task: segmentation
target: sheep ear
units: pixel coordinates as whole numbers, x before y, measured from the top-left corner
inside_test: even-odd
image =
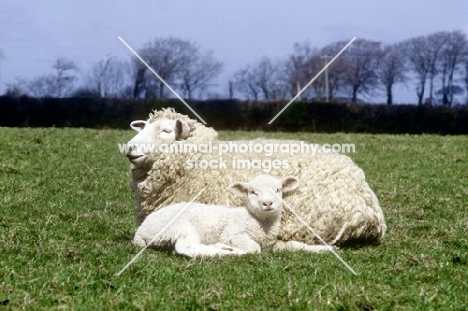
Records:
[[[285,193],[290,192],[296,190],[299,186],[300,183],[298,178],[290,176],[286,177],[281,180],[282,186],[282,192]]]
[[[177,119],[176,122],[176,136],[178,140],[182,140],[187,138],[189,136],[190,130],[189,126],[186,122],[179,119]]]
[[[137,120],[130,123],[130,127],[134,130],[138,132],[142,131],[145,127],[146,125],[146,121],[141,120]]]
[[[228,188],[232,193],[238,197],[245,198],[243,197],[247,197],[248,193],[249,186],[248,183],[237,182],[232,184],[228,187]]]

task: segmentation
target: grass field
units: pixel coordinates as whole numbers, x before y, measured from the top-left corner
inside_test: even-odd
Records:
[[[321,143],[355,143],[357,152],[350,157],[366,172],[367,180],[376,193],[386,216],[388,231],[381,245],[339,250],[340,255],[359,273],[354,277],[332,254],[286,253],[269,253],[236,257],[191,260],[149,249],[119,277],[114,276],[140,250],[131,244],[134,231],[134,201],[130,183],[129,165],[125,157],[119,153],[117,144],[125,142],[134,134],[130,131],[74,129],[20,129],[0,128],[0,201],[0,309],[157,310],[196,310],[313,310],[413,310],[466,310],[468,301],[468,136],[407,136],[340,134],[305,134],[221,132],[220,139],[264,137],[289,138]]]

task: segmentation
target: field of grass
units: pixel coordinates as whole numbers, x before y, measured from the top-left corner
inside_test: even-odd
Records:
[[[290,310],[408,310],[412,309],[437,310],[465,310],[468,305],[468,136],[407,136],[340,134],[305,134],[221,132],[220,139],[267,137],[299,139],[319,143],[355,143],[356,151],[351,157],[366,173],[367,180],[378,196],[389,226],[386,237],[379,246],[340,249],[339,253],[359,274],[355,277],[331,254],[290,253],[286,252],[234,257],[192,260],[149,249],[119,277],[114,275],[140,250],[131,244],[134,231],[134,202],[127,159],[118,151],[117,143],[124,143],[134,135],[131,131],[75,129],[22,129],[0,128],[0,203],[0,309],[157,310]]]

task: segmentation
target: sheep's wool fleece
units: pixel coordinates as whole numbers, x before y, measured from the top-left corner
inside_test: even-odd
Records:
[[[197,121],[190,118],[188,116],[177,113],[174,109],[170,108],[166,108],[168,109],[156,110],[149,114],[148,122],[151,123],[159,119],[164,119],[175,120],[179,119],[186,122],[189,126],[190,130],[190,133],[186,140],[188,142],[197,142],[212,141],[217,140],[218,134],[214,129],[205,126]]]
[[[383,213],[374,193],[366,182],[364,172],[348,157],[340,154],[319,152],[315,154],[275,155],[273,159],[288,160],[289,168],[272,169],[269,174],[277,178],[292,176],[299,178],[301,186],[294,192],[284,197],[285,203],[293,209],[326,241],[337,245],[370,244],[379,242],[384,236],[386,229]],[[167,154],[152,154],[154,162],[144,181],[134,185],[138,200],[137,215],[137,227],[141,224],[148,214],[165,206],[184,201],[189,201],[203,188],[207,188],[195,201],[206,204],[227,205],[243,205],[242,201],[226,189],[232,182],[248,181],[265,172],[261,169],[235,169],[231,168],[214,170],[210,169],[189,169],[186,161],[219,159],[218,154]],[[287,208],[283,208],[283,214],[279,239],[284,240],[294,240],[312,245],[321,243]],[[252,154],[244,153],[240,156],[244,159],[256,159],[267,156],[258,153]],[[230,164],[235,156],[239,158],[239,154],[224,154],[223,159]],[[272,143],[270,139],[263,141]]]

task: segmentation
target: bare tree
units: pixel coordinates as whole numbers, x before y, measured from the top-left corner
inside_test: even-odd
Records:
[[[352,89],[352,102],[357,102],[357,94],[370,94],[373,89],[378,85],[378,80],[377,71],[379,64],[379,57],[381,53],[381,43],[362,39],[358,39],[342,54],[343,58],[346,62],[346,66],[347,70],[345,76],[345,83]]]
[[[71,72],[77,71],[78,69],[76,65],[71,61],[67,60],[64,58],[58,58],[52,66],[56,71],[56,97],[59,98],[69,95],[71,92],[73,87],[73,83],[76,78]]]
[[[254,77],[251,70],[250,65],[248,65],[243,68],[235,72],[233,76],[233,81],[234,89],[242,94],[248,98],[252,98],[258,101],[260,91],[254,81]]]
[[[404,42],[406,56],[411,66],[411,68],[416,75],[418,79],[417,93],[419,106],[423,103],[424,96],[427,79],[429,79],[429,103],[433,104],[433,98],[434,78],[437,73],[437,62],[447,40],[447,32],[439,32],[425,36],[421,36],[410,39]]]
[[[428,52],[430,69],[429,74],[430,72],[429,87],[430,87],[429,92],[429,104],[433,104],[434,84],[434,79],[438,72],[437,69],[437,64],[439,60],[440,55],[446,44],[448,40],[449,33],[445,32],[440,32],[432,34],[427,36],[428,48]]]
[[[57,89],[57,78],[53,75],[44,75],[31,79],[33,80],[20,82],[20,85],[24,85],[25,92],[30,96],[37,98],[49,98],[56,97],[58,93]]]
[[[382,83],[385,88],[387,99],[387,104],[393,104],[393,86],[397,83],[402,83],[407,81],[405,60],[405,56],[403,51],[403,47],[399,44],[385,46],[382,51],[379,68],[377,72],[381,83]]]
[[[270,99],[285,99],[290,98],[289,96],[291,88],[286,74],[287,72],[287,61],[283,60],[276,60],[273,64],[273,71],[274,73],[273,82],[270,86]]]
[[[131,83],[129,80],[128,69],[128,64],[121,61],[111,56],[107,55],[102,58],[101,61],[93,65],[93,66],[85,79],[85,84],[80,91],[86,94],[96,94],[102,98],[107,97],[113,98],[118,97],[131,97],[126,94],[128,88]]]
[[[293,52],[287,59],[283,67],[284,78],[283,79],[289,86],[290,97],[294,97],[313,77],[313,74],[316,69],[316,61],[311,59],[320,55],[319,51],[311,47],[310,43],[307,42],[303,43],[295,43],[293,46]],[[301,97],[311,97],[311,90],[305,90],[301,95]]]
[[[290,92],[292,97],[294,96],[320,72],[332,56],[338,53],[346,43],[340,42],[335,42],[324,47],[320,50],[312,48],[308,43],[299,44],[297,43],[293,46],[294,52],[288,58],[286,62],[285,69],[286,80],[290,87]],[[341,57],[334,61],[327,70],[328,78],[328,94],[326,94],[326,86],[323,75],[319,78],[311,85],[310,89],[306,90],[302,93],[301,97],[315,97],[321,100],[323,96],[331,98],[335,97],[337,93],[344,90],[346,83],[346,75],[350,70],[348,61]]]
[[[133,71],[132,76],[133,84],[133,88],[132,92],[133,98],[137,98],[141,96],[143,92],[145,95],[147,95],[145,91],[146,89],[146,83],[145,74],[147,69],[144,64],[143,64],[138,60],[134,58],[132,60],[132,65]]]
[[[466,105],[468,105],[468,55],[467,53],[467,57],[464,58],[464,79],[465,91],[467,95],[466,101]]]
[[[108,70],[109,64],[112,58],[111,56],[107,55],[102,58],[100,72],[100,90],[101,98],[105,98],[106,96],[106,83],[107,81],[106,76],[106,72],[108,72]]]
[[[282,86],[279,74],[280,63],[274,63],[271,59],[267,57],[263,57],[252,69],[252,73],[255,78],[254,80],[257,86],[261,91],[263,99],[276,99],[282,97]]]
[[[222,63],[216,60],[211,52],[207,52],[201,55],[200,55],[198,50],[195,56],[185,67],[180,69],[180,86],[183,92],[185,97],[192,99],[194,91],[198,89],[205,90],[209,81],[219,75],[222,69]]]
[[[23,93],[33,97],[41,98],[52,97],[57,97],[57,98],[69,96],[73,90],[73,83],[76,78],[73,73],[78,70],[77,66],[74,63],[63,58],[59,58],[52,66],[56,71],[56,74],[43,75],[29,80],[19,80],[15,87]]]
[[[336,59],[328,68],[329,98],[337,97],[339,93],[342,93],[346,92],[348,76],[350,68],[349,67],[349,60],[342,55]],[[321,49],[320,56],[334,56],[344,47],[346,43],[342,42],[336,42],[326,46]],[[319,69],[322,69],[325,64],[324,62]],[[321,59],[322,63],[324,61]]]
[[[0,49],[0,95],[1,93],[2,86],[1,75],[1,63],[5,57],[5,54],[1,48]]]
[[[428,55],[427,42],[425,36],[420,36],[404,41],[404,50],[412,70],[417,76],[418,82],[416,89],[418,99],[418,103],[420,106],[423,102],[427,77],[430,71],[430,61]]]
[[[22,83],[22,81],[17,79],[14,83],[9,83],[7,84],[7,88],[4,94],[3,95],[7,97],[19,98],[20,97],[24,96],[28,96],[27,92],[24,87],[24,83]]]
[[[468,41],[465,35],[462,31],[454,31],[450,32],[444,33],[447,38],[445,40],[445,44],[440,53],[439,60],[437,63],[437,71],[441,77],[441,87],[440,91],[443,105],[451,106],[453,102],[455,93],[462,91],[459,86],[454,85],[454,78],[458,70],[461,74],[463,60],[468,57]]]
[[[199,48],[195,43],[171,37],[167,38],[157,38],[151,42],[149,42],[139,51],[139,55],[145,60],[152,69],[156,71],[161,78],[169,84],[176,84],[178,76],[183,69],[188,67],[191,62],[195,61]],[[165,86],[163,82],[153,75],[140,60],[133,58],[134,76],[134,97],[138,97],[144,94],[144,97],[150,97],[163,98]]]
[[[287,86],[282,80],[281,75],[281,62],[274,63],[269,57],[262,57],[260,60],[252,64],[248,65],[234,74],[234,81],[236,88],[248,98],[261,99],[267,100],[272,99],[284,98]]]
[[[182,40],[177,38],[170,37],[168,38],[157,38],[151,42],[148,42],[139,52],[139,54],[163,80],[174,88],[178,87],[191,99],[195,90],[203,89],[211,79],[217,76],[221,72],[222,64],[214,58],[210,52],[203,53],[200,48],[196,43]],[[139,60],[135,58],[132,61],[133,72],[132,76],[133,84],[133,97],[160,98],[165,97],[165,84],[161,81]]]

